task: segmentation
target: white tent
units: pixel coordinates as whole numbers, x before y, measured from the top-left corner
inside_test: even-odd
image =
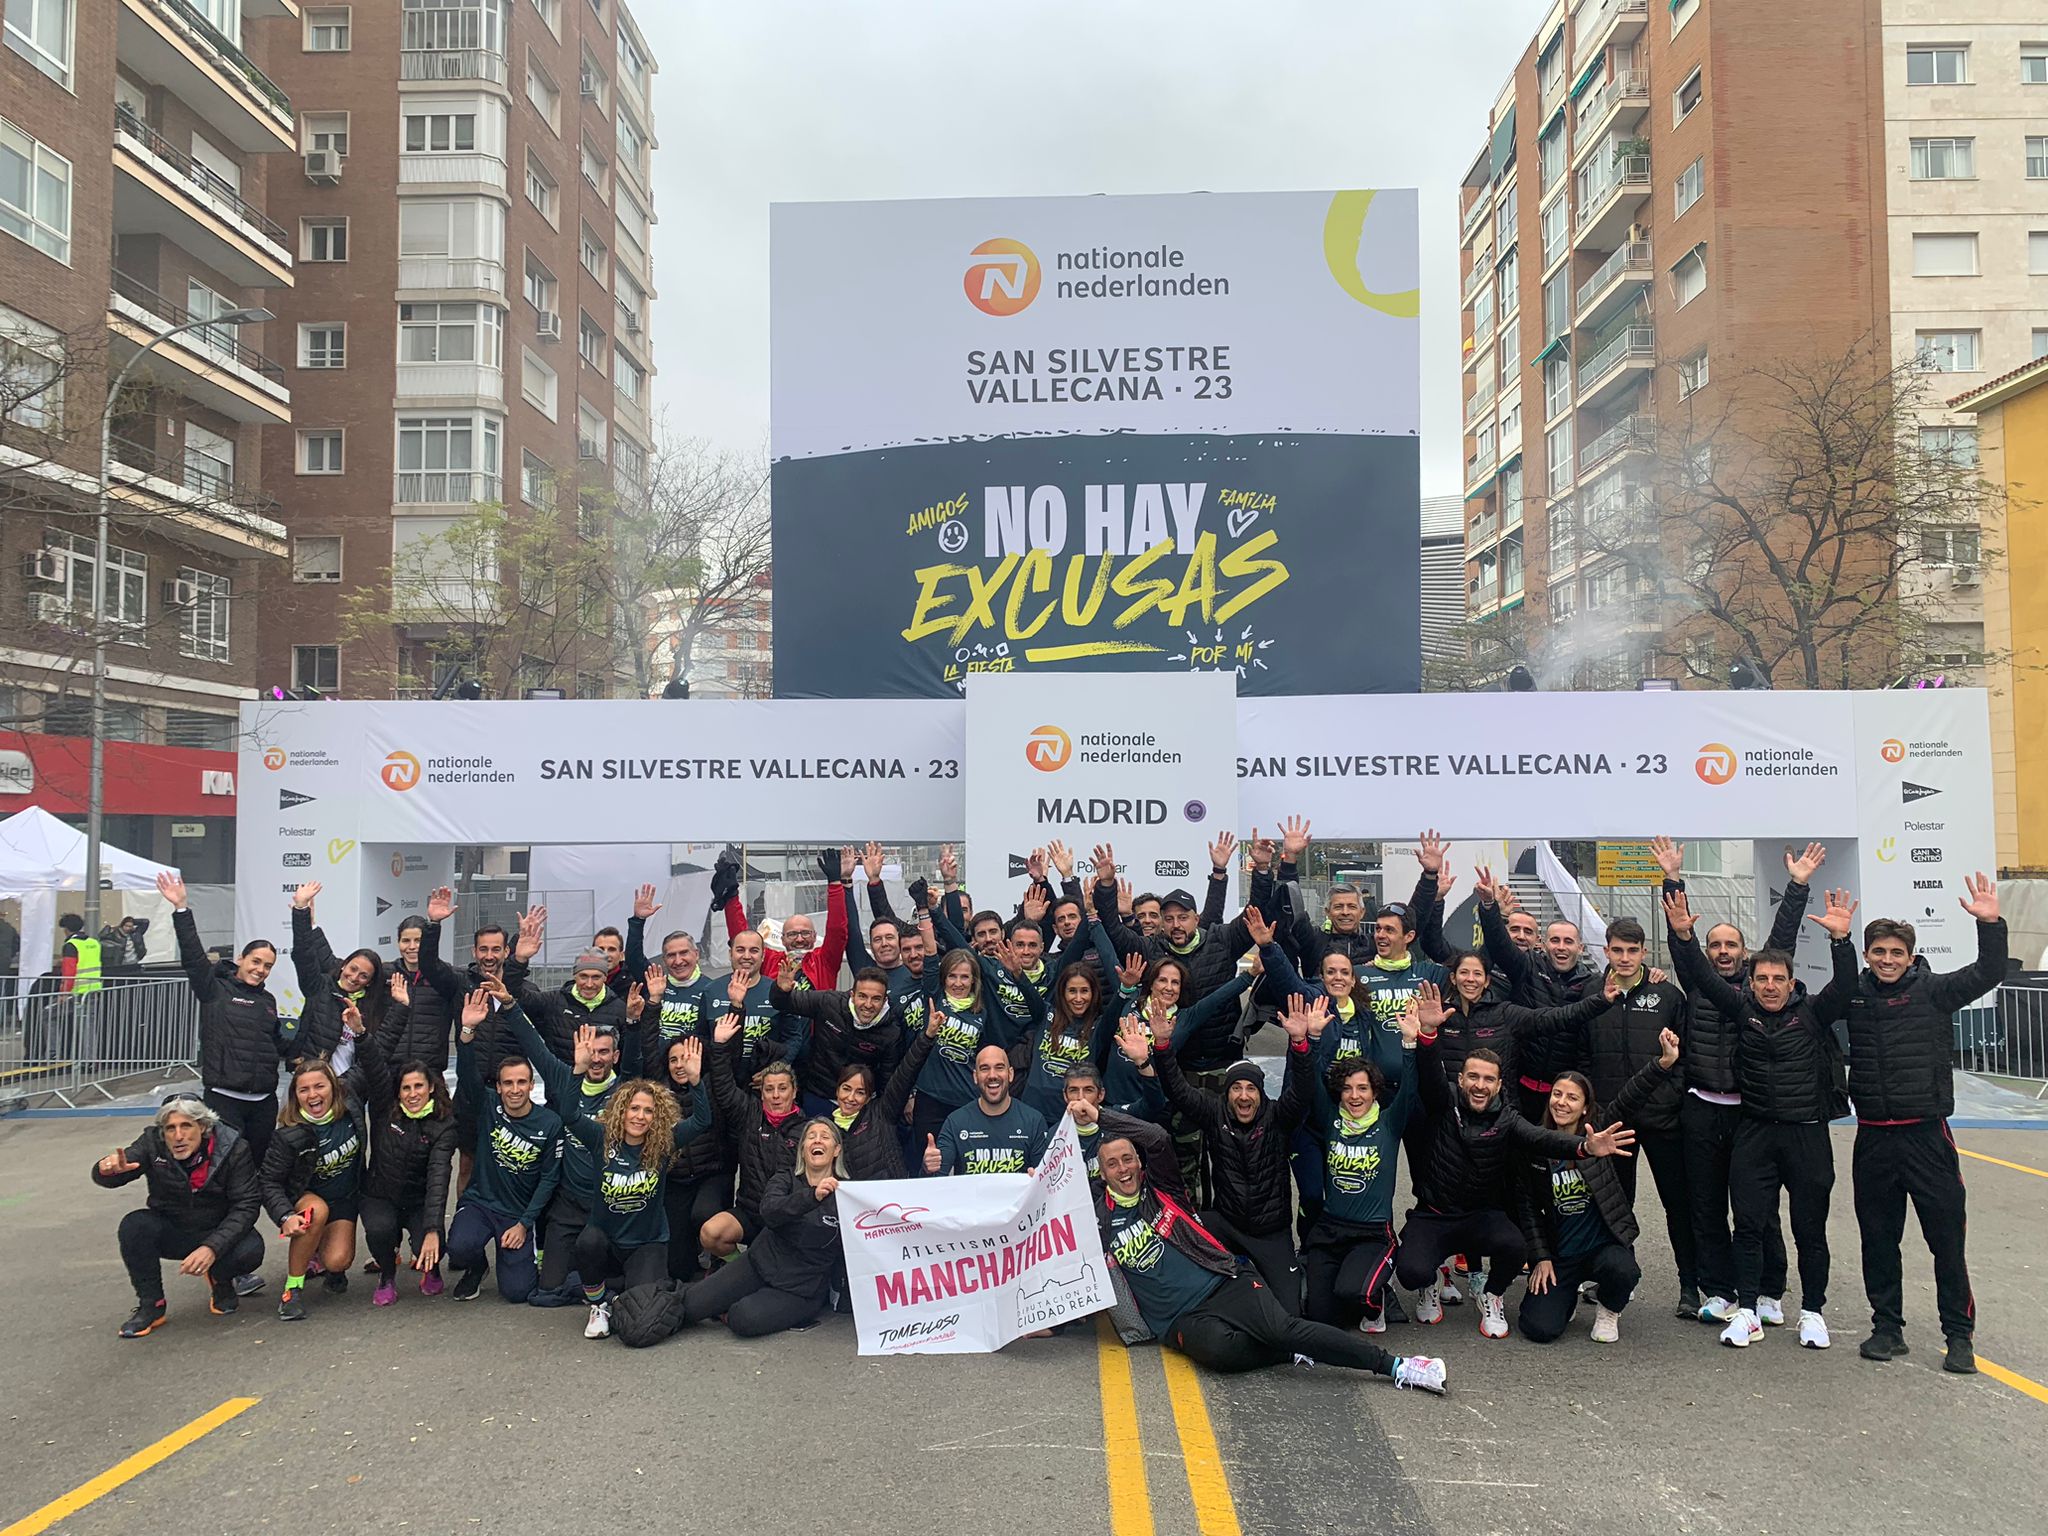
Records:
[[[57,894],[61,891],[84,891],[87,837],[39,807],[31,807],[0,821],[0,896],[22,898],[20,969],[26,980],[40,973],[55,948]],[[117,890],[154,891],[157,875],[178,871],[103,842],[101,848],[102,884]]]

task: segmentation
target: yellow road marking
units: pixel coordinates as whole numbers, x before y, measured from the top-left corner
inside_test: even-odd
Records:
[[[2048,1171],[1990,1156],[1958,1147],[1957,1150],[1962,1156],[2038,1177],[2048,1178]]]
[[[1154,1536],[1155,1531],[1130,1356],[1104,1315],[1098,1317],[1098,1359],[1112,1536]]]
[[[1977,1361],[1980,1370],[2010,1388],[2043,1403],[2048,1405],[2048,1387],[1986,1359],[1979,1354]],[[8,1536],[3,1531],[0,1536]]]
[[[1161,1355],[1199,1529],[1203,1536],[1243,1536],[1196,1368],[1190,1360],[1176,1350],[1162,1349]]]
[[[162,1462],[260,1402],[260,1398],[244,1397],[227,1401],[38,1510],[0,1530],[0,1536],[36,1536]]]

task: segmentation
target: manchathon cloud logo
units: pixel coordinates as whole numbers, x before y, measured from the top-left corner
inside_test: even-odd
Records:
[[[994,317],[1006,317],[1020,312],[1032,303],[1040,290],[1042,269],[1036,254],[1022,242],[1007,238],[993,238],[974,247],[962,282],[967,298],[976,308]]]

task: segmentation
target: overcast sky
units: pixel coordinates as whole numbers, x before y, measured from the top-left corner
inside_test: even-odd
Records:
[[[1416,186],[1420,191],[1423,289],[1423,493],[1460,491],[1456,190],[1482,140],[1488,108],[1544,10],[1543,0],[804,0],[636,0],[634,13],[656,54],[656,401],[673,429],[738,447],[766,441],[768,421],[768,208],[773,201]]]

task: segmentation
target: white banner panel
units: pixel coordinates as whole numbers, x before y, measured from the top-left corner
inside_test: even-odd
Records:
[[[985,674],[968,679],[967,752],[976,769],[967,779],[967,885],[978,904],[1008,913],[1029,883],[1022,867],[1031,850],[1058,838],[1075,850],[1079,878],[1090,879],[1092,846],[1108,841],[1135,887],[1162,891],[1185,885],[1200,901],[1207,884],[1206,842],[1236,826],[1237,790],[1230,735],[1215,728],[1235,711],[1234,680],[1227,673],[1168,676]]]
[[[837,1196],[840,1230],[861,1355],[991,1352],[1032,1331],[1109,1308],[1113,1301],[1085,1168],[1071,1119],[1063,1116],[1041,1165],[1032,1173],[842,1183]]]
[[[327,712],[340,706],[263,702],[241,706],[236,827],[235,934],[237,945],[263,937],[279,944],[281,962],[274,987],[288,1013],[299,1007],[286,950],[289,943],[289,895],[300,882],[319,881],[324,886],[315,913],[339,953],[346,953],[370,927],[357,925],[362,899],[362,806],[356,783],[360,767],[359,737],[350,720]]]

